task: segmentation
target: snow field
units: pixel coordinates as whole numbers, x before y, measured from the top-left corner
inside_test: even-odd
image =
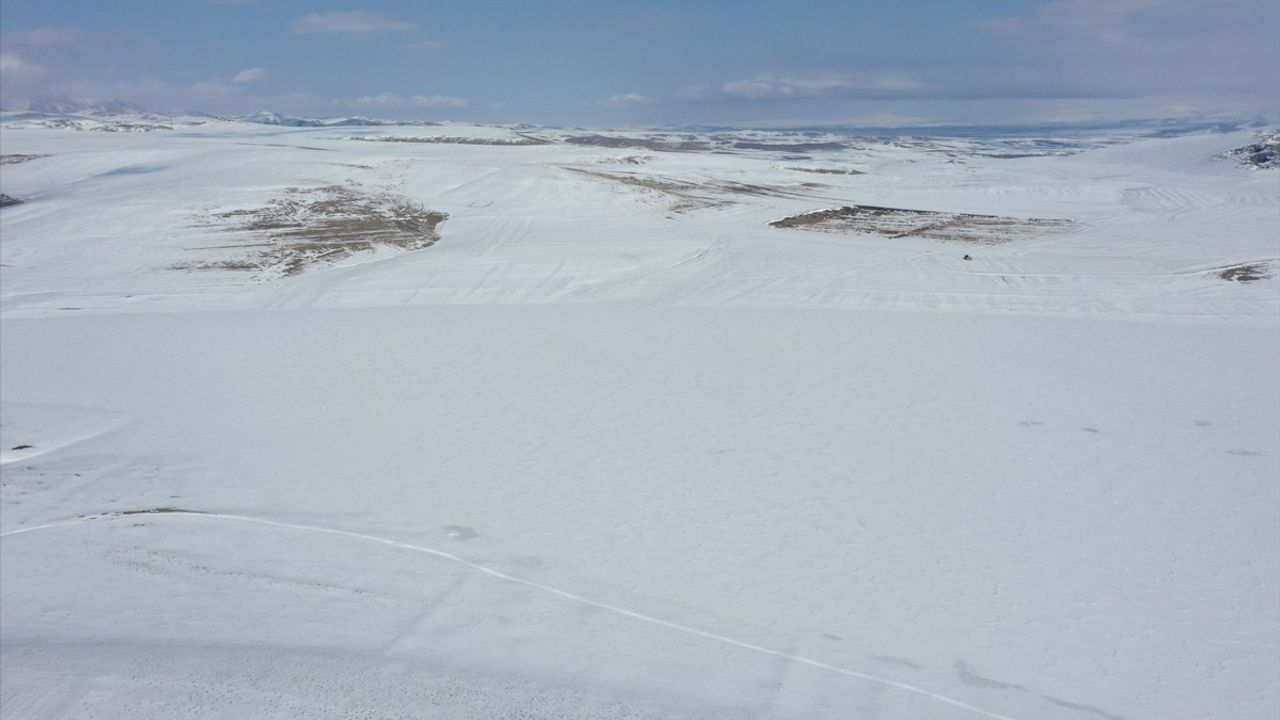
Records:
[[[2,191],[29,201],[0,211],[0,462],[0,630],[5,718],[278,716],[285,717],[809,717],[1085,719],[1273,716],[1280,703],[1280,522],[1280,335],[1276,278],[1230,282],[1216,272],[1236,262],[1275,263],[1280,204],[1273,177],[1214,158],[1240,137],[1209,135],[1113,144],[1067,157],[983,158],[950,141],[948,155],[888,143],[785,162],[770,154],[715,155],[549,145],[522,147],[356,142],[351,128],[282,129],[214,122],[180,134],[119,135],[5,128],[5,151],[50,155],[4,168]],[[180,262],[226,259],[261,237],[211,221],[217,213],[258,207],[291,188],[337,186],[397,194],[448,216],[436,246],[409,254],[386,248],[297,274],[177,270]],[[1079,230],[991,247],[769,229],[770,220],[846,203],[1075,220]],[[681,212],[671,192],[584,175],[568,168],[631,173],[724,202]],[[785,169],[802,163],[863,169],[867,175],[822,175]],[[726,181],[774,189],[762,195],[723,190]]]

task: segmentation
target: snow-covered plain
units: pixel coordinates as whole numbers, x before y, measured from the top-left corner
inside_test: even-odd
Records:
[[[667,152],[633,143],[563,142],[572,132],[458,126],[299,128],[185,120],[174,130],[102,133],[21,122],[1,129],[3,154],[33,156],[0,165],[0,191],[24,202],[0,209],[0,694],[0,718],[138,717],[982,718],[1066,720],[1276,717],[1280,701],[1280,173],[1248,169],[1223,154],[1254,139],[1249,132],[1045,142],[956,139],[860,140],[841,150],[782,150],[812,139],[749,133],[754,148]],[[769,227],[782,217],[851,205],[1071,221],[1068,227],[989,245]],[[430,247],[306,245],[307,233],[371,233],[369,222],[404,209],[448,214]]]

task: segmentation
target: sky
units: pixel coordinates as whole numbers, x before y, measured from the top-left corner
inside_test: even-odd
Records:
[[[987,124],[1108,121],[1140,118],[1257,119],[1280,122],[1280,3],[1275,0],[903,0],[895,3],[852,0],[654,0],[630,2],[571,0],[477,0],[316,2],[299,0],[5,0],[0,6],[0,105],[15,109],[37,94],[132,101],[148,108],[242,114],[262,110],[318,116],[363,115],[391,118],[595,126],[711,125],[760,126]]]

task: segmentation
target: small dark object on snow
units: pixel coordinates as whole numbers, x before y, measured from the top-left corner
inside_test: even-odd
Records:
[[[962,259],[966,261],[971,261],[972,259],[971,255],[965,254]]]
[[[28,444],[21,444],[11,448],[11,451],[15,451],[33,448],[35,446]]]

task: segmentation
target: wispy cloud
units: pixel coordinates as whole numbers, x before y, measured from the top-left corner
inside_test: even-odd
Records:
[[[417,24],[407,21],[390,18],[379,13],[361,10],[354,11],[332,11],[306,14],[291,21],[290,26],[294,34],[310,34],[317,33],[362,35],[376,33],[413,30],[417,28]]]
[[[615,94],[598,99],[595,103],[601,107],[615,109],[636,106],[644,103],[646,99],[643,95],[633,92]]]
[[[45,69],[40,65],[26,61],[15,53],[0,53],[0,75],[11,77],[35,77],[45,74]]]
[[[265,76],[266,70],[261,67],[251,67],[243,70],[239,72],[232,78],[232,82],[241,84],[255,81]]]

